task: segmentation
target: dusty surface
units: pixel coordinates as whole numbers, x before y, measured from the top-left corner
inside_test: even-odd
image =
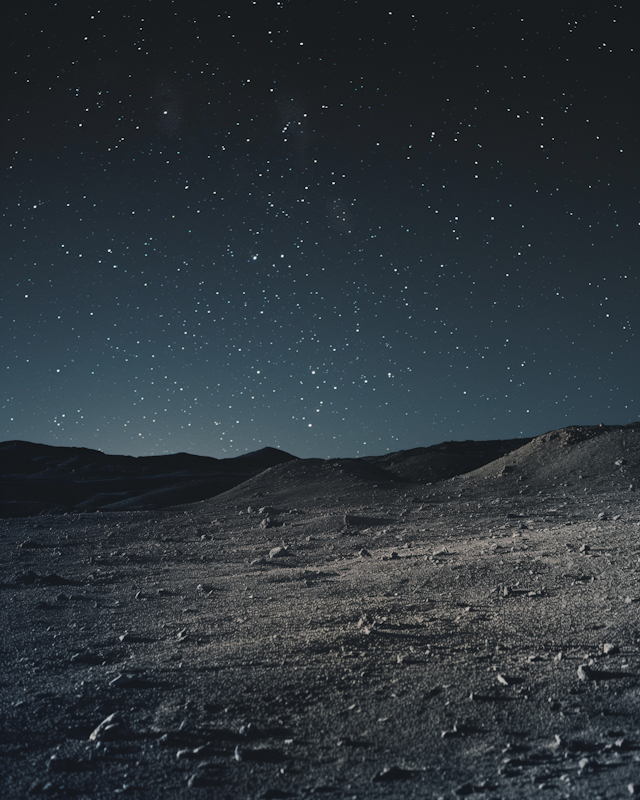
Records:
[[[496,798],[622,798],[640,789],[640,426],[567,429],[540,437],[476,472],[431,485],[403,481],[360,461],[296,461],[276,466],[210,501],[152,512],[95,513],[0,520],[2,630],[0,793],[2,797],[276,798],[431,798],[461,796]],[[111,714],[110,725],[92,733]]]

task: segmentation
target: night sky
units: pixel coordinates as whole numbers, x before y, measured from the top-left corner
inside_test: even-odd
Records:
[[[81,3],[64,1],[15,4],[5,15],[0,323],[2,366],[0,440],[17,439],[139,456],[184,451],[223,458],[272,445],[303,457],[359,456],[456,440],[531,436],[570,424],[625,423],[640,419],[639,260],[640,245],[637,9],[633,3],[588,2],[546,4],[264,0]]]

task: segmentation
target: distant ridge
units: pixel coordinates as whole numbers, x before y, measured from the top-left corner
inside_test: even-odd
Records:
[[[80,447],[61,447],[16,440],[0,442],[0,517],[20,517],[46,513],[61,513],[76,511],[154,509],[207,499],[231,488],[272,466],[296,459],[292,454],[270,447],[231,458],[219,459],[185,453],[137,457],[106,454],[98,450]]]
[[[231,458],[219,459],[185,453],[140,457],[109,455],[89,448],[60,447],[15,440],[0,443],[0,517],[23,517],[49,513],[150,510],[203,501],[234,489],[229,498],[243,499],[246,493],[273,499],[303,490],[308,496],[337,497],[358,487],[379,490],[399,484],[439,484],[452,479],[470,484],[495,480],[499,490],[510,484],[508,478],[511,472],[521,495],[528,485],[544,487],[563,480],[565,486],[579,484],[585,490],[597,483],[628,481],[629,487],[640,479],[640,422],[623,425],[570,426],[533,437],[502,440],[450,442],[356,459],[302,459],[272,446]]]

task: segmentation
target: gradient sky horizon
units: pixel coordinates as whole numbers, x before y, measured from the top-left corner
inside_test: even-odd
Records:
[[[451,10],[429,3],[238,1],[228,4],[155,2],[55,3],[12,9],[7,27],[0,311],[3,382],[0,440],[18,439],[132,455],[190,452],[222,458],[273,445],[303,458],[370,455],[452,440],[530,437],[568,424],[627,423],[640,419],[638,326],[640,245],[637,14],[632,4],[584,2],[546,6],[459,2]]]

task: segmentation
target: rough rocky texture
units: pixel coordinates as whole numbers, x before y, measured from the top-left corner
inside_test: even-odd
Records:
[[[0,796],[183,798],[430,798],[464,796],[494,798],[617,798],[630,796],[640,788],[640,494],[640,426],[573,427],[541,436],[471,473],[431,485],[412,483],[363,460],[296,461],[273,467],[211,500],[166,510],[49,516],[0,520],[0,602],[4,652],[1,684]]]

